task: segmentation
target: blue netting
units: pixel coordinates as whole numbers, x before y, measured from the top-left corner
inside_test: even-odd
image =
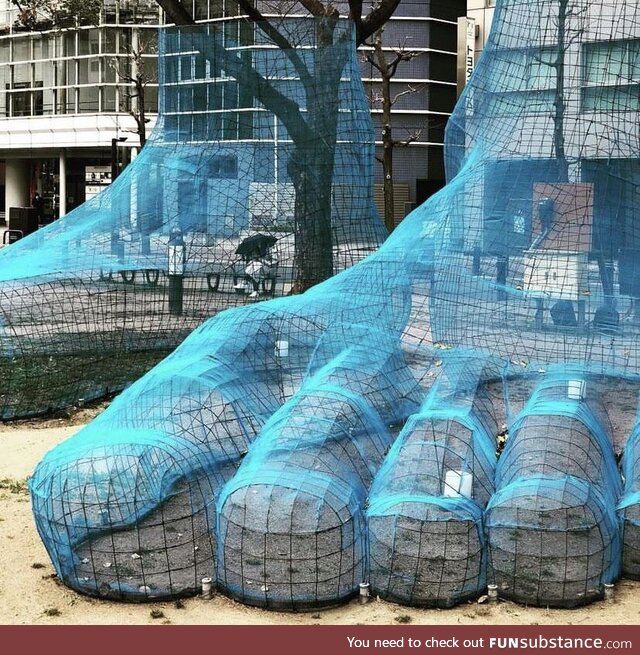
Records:
[[[446,359],[446,371],[427,398],[419,412],[409,418],[387,457],[371,488],[367,513],[369,532],[370,578],[373,593],[387,599],[406,604],[447,607],[480,594],[486,587],[486,543],[484,535],[483,511],[493,492],[496,457],[496,410],[486,388],[476,389],[485,363],[473,355],[470,361],[455,355]]]
[[[480,593],[486,581],[496,580],[502,594],[530,604],[572,606],[597,598],[621,570],[621,530],[616,510],[622,487],[615,459],[633,425],[640,392],[636,210],[639,184],[636,60],[640,41],[640,6],[633,0],[506,0],[497,4],[492,34],[482,58],[446,130],[449,185],[406,218],[376,253],[303,294],[224,312],[201,326],[167,359],[123,393],[109,409],[67,443],[47,454],[31,483],[36,523],[64,583],[84,592],[116,598],[154,598],[195,592],[202,575],[213,576],[222,591],[253,605],[297,608],[337,602],[357,592],[359,582],[370,582],[376,594],[405,603],[446,606]],[[636,461],[631,442],[625,460]],[[495,456],[509,435],[497,467]]]
[[[614,455],[611,432],[596,416],[604,416],[604,408],[598,406],[598,392],[586,379],[564,375],[546,379],[536,388],[523,410],[512,425],[510,435],[496,470],[496,493],[489,505],[486,519],[490,546],[490,576],[503,595],[520,601],[553,606],[572,606],[588,602],[602,593],[603,585],[614,581],[621,571],[621,533],[615,510],[621,490],[621,480]]]
[[[273,606],[302,607],[334,603],[350,596],[366,576],[366,529],[364,513],[367,492],[392,442],[392,429],[418,405],[418,388],[405,363],[397,342],[384,334],[363,334],[368,337],[366,346],[349,346],[311,377],[293,397],[268,421],[236,475],[223,489],[218,499],[218,564],[220,586],[233,596],[249,603]]]
[[[156,127],[136,159],[113,184],[62,219],[0,251],[0,372],[4,382],[0,418],[40,413],[125,386],[170,352],[194,327],[220,310],[303,289],[353,264],[381,243],[385,235],[373,204],[373,128],[355,51],[351,25],[341,21],[325,33],[320,22],[288,19],[275,26],[291,42],[288,49],[278,48],[257,25],[238,20],[195,28],[161,30],[159,41],[159,115]]]

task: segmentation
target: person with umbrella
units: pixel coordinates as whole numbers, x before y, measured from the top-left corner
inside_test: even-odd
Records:
[[[271,235],[267,235],[259,233],[246,238],[241,242],[236,250],[236,254],[242,256],[246,265],[244,271],[245,282],[249,284],[251,289],[250,298],[258,298],[260,283],[270,276],[272,268],[276,263],[269,253],[270,250],[277,241],[277,239]]]

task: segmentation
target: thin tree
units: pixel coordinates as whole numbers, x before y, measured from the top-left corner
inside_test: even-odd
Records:
[[[384,220],[387,230],[392,231],[395,227],[394,204],[394,189],[393,156],[395,147],[405,147],[416,141],[423,131],[419,128],[410,132],[401,139],[395,139],[392,124],[392,109],[404,96],[416,93],[420,90],[420,85],[408,85],[396,94],[392,93],[392,81],[401,63],[410,61],[421,55],[419,51],[407,49],[407,40],[397,46],[386,51],[383,46],[383,38],[384,26],[375,32],[371,44],[371,50],[365,51],[363,59],[377,70],[380,76],[380,82],[374,90],[371,99],[372,105],[381,107],[382,113],[382,156],[377,156],[378,161],[382,164],[383,172]]]
[[[136,125],[135,133],[137,134],[141,148],[145,145],[147,137],[146,125],[150,122],[146,115],[146,89],[149,84],[154,82],[158,79],[144,67],[145,55],[153,54],[157,51],[155,37],[138,35],[137,42],[131,45],[126,51],[127,57],[125,65],[115,57],[112,64],[119,81],[123,82],[127,85],[122,91],[129,100],[127,104],[128,112],[135,121]]]
[[[345,66],[351,55],[348,49],[352,45],[336,27],[341,14],[338,8],[330,2],[307,0],[287,4],[288,12],[300,8],[318,20],[318,51],[311,70],[303,61],[285,33],[278,29],[278,21],[266,17],[251,0],[238,0],[238,5],[248,21],[255,23],[275,45],[283,49],[295,69],[307,96],[306,111],[302,110],[256,70],[248,60],[228,51],[214,43],[212,47],[216,57],[223,58],[225,71],[237,80],[242,80],[249,93],[282,121],[294,145],[287,168],[295,190],[295,271],[294,292],[301,292],[333,275],[333,250],[331,220],[331,196],[334,154],[336,145],[340,79]],[[355,47],[361,45],[386,23],[401,0],[381,0],[364,16],[362,0],[348,0],[346,16],[355,24]],[[171,21],[177,25],[191,25],[196,22],[179,0],[156,0]]]
[[[565,93],[566,79],[566,62],[567,54],[572,45],[581,39],[583,34],[583,28],[575,29],[570,35],[569,30],[569,22],[584,18],[589,7],[589,3],[577,3],[573,0],[557,0],[558,6],[558,14],[553,23],[556,32],[555,37],[556,43],[555,54],[550,61],[543,61],[543,57],[537,57],[537,60],[554,69],[554,80],[555,84],[552,116],[554,124],[553,133],[554,154],[557,164],[558,182],[569,182],[569,167],[570,163],[567,156],[565,144],[565,114],[567,109]]]
[[[553,107],[554,133],[553,138],[555,153],[558,169],[558,177],[560,182],[569,182],[569,166],[566,155],[564,131],[564,118],[566,106],[564,86],[565,80],[565,65],[567,46],[567,36],[566,31],[569,0],[558,0],[558,16],[556,27],[557,48],[555,57],[551,64],[555,71],[555,90]]]

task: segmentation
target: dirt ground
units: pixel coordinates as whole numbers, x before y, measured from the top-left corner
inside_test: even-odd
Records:
[[[196,597],[178,603],[134,604],[115,603],[83,597],[60,584],[34,526],[25,481],[46,451],[71,434],[106,406],[102,404],[52,418],[0,424],[0,624],[142,624],[153,623],[200,624],[477,624],[640,624],[640,582],[623,580],[616,586],[616,601],[612,603],[599,602],[576,610],[552,610],[524,607],[506,601],[493,605],[473,601],[450,610],[423,610],[403,607],[375,599],[364,607],[355,601],[333,609],[324,609],[315,613],[285,613],[249,608],[221,596],[208,601]]]

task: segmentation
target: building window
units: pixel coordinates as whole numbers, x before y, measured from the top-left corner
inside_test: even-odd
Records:
[[[102,90],[102,112],[116,112],[116,91],[115,86],[109,85],[105,85]]]
[[[585,44],[583,49],[584,65],[584,83],[582,97],[582,107],[584,111],[637,111],[638,103],[640,99],[640,40],[626,40],[622,41],[591,43]]]
[[[79,99],[78,108],[80,113],[99,113],[99,87],[95,86],[88,86],[86,87],[79,87],[78,91],[79,93]]]
[[[11,58],[9,44],[0,44],[0,81],[0,112],[7,116],[20,117],[47,114],[66,114],[130,111],[130,97],[135,95],[131,79],[133,58],[129,53],[130,34],[120,29],[106,27],[99,29],[87,29],[43,37],[32,42],[23,38],[16,40],[11,50],[18,60]],[[144,50],[151,54],[144,54],[140,64],[146,85],[145,109],[152,113],[157,111],[157,90],[155,33],[144,35]]]
[[[27,90],[23,90],[29,87],[28,83],[15,83],[12,90],[10,86],[7,86],[8,91],[10,88],[9,102],[7,105],[7,116],[23,117],[31,115],[31,92]]]
[[[555,48],[531,48],[529,49],[503,50],[496,52],[491,75],[478,101],[483,112],[489,112],[493,114],[517,114],[525,112],[528,114],[549,113],[553,110],[556,82],[555,60],[558,52]]]

